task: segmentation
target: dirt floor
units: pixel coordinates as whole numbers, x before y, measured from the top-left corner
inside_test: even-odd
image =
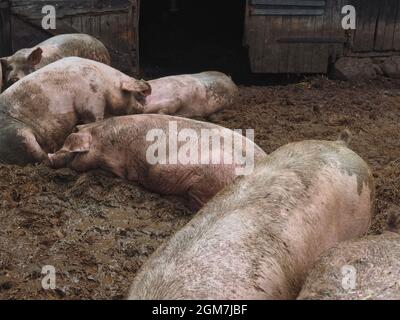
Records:
[[[190,219],[191,215],[179,202],[149,193],[133,183],[127,183],[101,172],[95,172],[79,175],[67,169],[54,171],[42,166],[22,168],[0,165],[0,299],[20,298],[29,299],[116,299],[124,297],[135,274],[146,259],[157,247]],[[324,78],[313,78],[302,82],[285,86],[255,87],[241,87],[241,103],[210,117],[212,122],[234,129],[255,128],[257,142],[267,153],[286,143],[304,139],[335,139],[343,128],[349,128],[353,134],[352,148],[370,163],[374,171],[377,184],[377,196],[375,212],[371,233],[379,233],[383,228],[387,210],[400,203],[400,81],[386,80],[358,85],[330,81]],[[57,273],[57,289],[47,291],[41,288],[42,268],[46,265],[54,265]]]

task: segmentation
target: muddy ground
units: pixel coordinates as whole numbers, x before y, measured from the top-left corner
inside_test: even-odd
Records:
[[[135,274],[146,259],[157,247],[190,219],[191,215],[178,201],[153,194],[132,183],[127,183],[102,172],[95,172],[79,175],[67,169],[53,171],[43,166],[20,168],[13,166],[0,166],[0,299],[116,299],[124,297]],[[355,86],[349,83],[335,82],[322,78],[314,78],[299,83],[286,86],[255,87],[242,87],[240,103],[211,117],[211,121],[233,129],[255,128],[256,141],[265,151],[270,152],[287,142],[305,139],[335,139],[343,128],[349,128],[353,134],[352,148],[370,163],[374,171],[377,184],[377,199],[371,234],[382,231],[388,208],[400,204],[400,81],[383,80]],[[57,273],[56,291],[41,289],[42,269],[44,265],[54,265]]]

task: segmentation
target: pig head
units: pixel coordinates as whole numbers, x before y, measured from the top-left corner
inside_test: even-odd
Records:
[[[70,167],[78,169],[82,169],[80,171],[88,170],[94,167],[94,162],[92,166],[91,156],[89,154],[93,138],[90,131],[82,131],[75,133],[71,134],[66,140],[63,147],[58,151],[54,154],[49,154],[48,156],[50,165],[54,168]]]
[[[4,84],[8,87],[23,78],[27,75],[35,71],[35,67],[41,62],[43,50],[39,47],[31,49],[22,49],[17,52],[12,56],[6,57],[1,58],[0,61],[5,74],[3,76],[4,80]]]

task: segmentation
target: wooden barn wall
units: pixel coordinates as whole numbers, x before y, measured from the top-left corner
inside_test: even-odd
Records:
[[[254,11],[259,7],[253,3],[274,4],[290,4],[303,2],[298,0],[287,1],[281,0],[248,0],[245,28],[245,43],[248,47],[251,67],[253,72],[258,73],[326,73],[328,68],[328,62],[335,59],[342,54],[345,40],[345,35],[341,25],[341,8],[347,0],[325,0],[325,6],[323,14],[307,15],[300,11],[301,14],[285,15],[280,15],[278,10],[275,14],[263,15]],[[313,3],[319,3],[322,1],[307,1]]]
[[[55,0],[12,0],[11,3],[13,32],[12,36],[13,40],[13,47],[14,51],[24,47],[30,47],[54,35],[66,33],[86,33],[94,36],[103,42],[110,51],[113,66],[129,74],[138,74],[139,70],[138,43],[139,42],[137,29],[137,25],[139,14],[139,0]],[[43,15],[41,12],[43,5],[55,5],[57,14],[57,28],[54,30],[43,30],[41,27],[41,22]]]
[[[390,54],[395,51],[400,52],[400,0],[350,0],[349,3],[356,7],[357,15],[357,27],[354,33],[351,50],[354,54],[363,53],[375,53],[380,56],[384,53]]]
[[[0,0],[0,57],[3,56],[7,56],[11,54],[11,23],[10,18],[9,5],[8,1],[4,0]]]

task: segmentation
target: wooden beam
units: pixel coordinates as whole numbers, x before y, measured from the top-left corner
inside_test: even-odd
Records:
[[[43,19],[42,7],[46,5],[50,5],[55,6],[57,18],[61,18],[71,16],[90,14],[90,15],[97,14],[102,14],[111,12],[126,11],[132,6],[129,0],[104,0],[100,1],[96,0],[79,0],[81,1],[73,0],[38,0],[34,1],[26,0],[11,0],[11,10],[13,14],[22,17],[28,17],[31,19]]]

